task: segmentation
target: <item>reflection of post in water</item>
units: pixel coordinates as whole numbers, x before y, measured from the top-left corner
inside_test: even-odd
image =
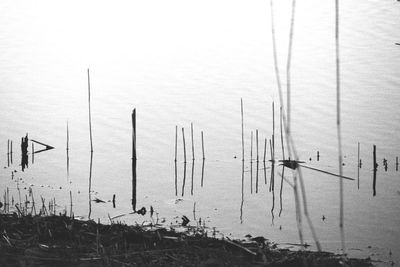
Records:
[[[195,162],[194,157],[192,161],[191,177],[191,195],[193,195],[193,191],[194,177],[194,160]]]
[[[251,142],[250,159],[250,191],[252,195],[253,191],[253,187],[252,189],[253,181],[252,173],[253,169],[253,161],[252,157],[253,145],[253,131],[251,131]]]
[[[258,128],[256,131],[256,193],[258,193],[258,180],[259,164],[259,158],[258,141]]]
[[[265,186],[267,183],[266,168],[266,150],[267,144],[267,140],[265,137],[264,142],[264,149],[263,162],[264,174]]]
[[[32,141],[32,164],[34,164],[34,155],[35,153],[34,144]]]
[[[377,169],[378,165],[376,161],[376,145],[373,145],[373,165],[374,163],[373,168],[373,196],[376,196],[376,179]]]
[[[201,181],[201,187],[203,187],[204,174],[205,160],[204,158],[202,161],[202,166]]]
[[[70,218],[73,218],[73,207],[72,194],[71,190],[69,191],[70,195]]]
[[[282,124],[283,120],[282,109],[282,105],[280,108],[280,132],[281,142],[282,156],[282,160],[285,160],[285,154],[283,138],[283,129]],[[280,207],[279,216],[280,218],[283,208],[282,196],[283,188],[283,180],[285,167],[286,166],[282,165],[282,174],[280,188]]]
[[[179,126],[176,126],[175,129],[175,157],[174,161],[175,165],[175,195],[177,196],[178,193],[177,188],[177,127]]]
[[[274,157],[273,154],[273,147],[271,139],[268,141],[270,142],[271,158],[271,173],[270,184],[269,191],[271,192],[274,188],[274,175],[275,161],[273,157]]]
[[[202,163],[202,167],[201,182],[201,187],[203,187],[204,171],[205,159],[204,144],[203,131],[201,131],[201,135],[202,149],[202,156],[203,154]]]
[[[359,190],[360,182],[359,178],[360,166],[360,144],[358,141],[358,146],[357,161],[357,187]]]
[[[90,158],[89,175],[89,188],[88,193],[89,205],[89,209],[88,218],[90,221],[91,217],[91,210],[92,212],[91,205],[91,195],[92,189],[91,191],[92,175],[92,171],[93,155],[93,151],[91,151]]]
[[[184,162],[184,168],[183,175],[182,190],[181,195],[182,193],[182,197],[184,196],[184,192],[186,179],[186,164],[188,163]]]
[[[282,165],[282,174],[280,188],[280,205],[279,216],[280,218],[283,208],[283,202],[282,198],[283,188],[283,183],[285,167],[286,166]]]
[[[21,164],[22,170],[23,172],[25,168],[28,168],[28,134],[26,134],[26,136],[21,138]]]
[[[271,215],[272,225],[274,225],[274,216],[275,200],[275,191],[273,186],[272,191],[272,200]]]
[[[177,182],[177,161],[174,162],[175,168],[175,195],[177,196],[178,195]]]
[[[10,140],[10,163],[12,166],[13,162],[13,142],[14,141]]]
[[[10,164],[10,141],[8,138],[7,143],[7,165],[9,168]]]
[[[136,109],[133,109],[132,116],[132,163],[132,205],[133,211],[136,211],[136,178],[137,180],[136,173],[136,166],[137,162],[136,149]]]
[[[69,129],[68,122],[67,120],[66,139],[67,137],[66,144],[66,148],[67,164],[67,179],[69,176]]]
[[[243,212],[244,196],[244,161],[242,161],[242,173],[241,180],[242,178],[241,194],[241,198],[240,215],[240,221],[242,225],[243,221]]]

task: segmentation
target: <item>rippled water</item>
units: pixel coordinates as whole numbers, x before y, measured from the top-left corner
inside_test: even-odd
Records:
[[[255,194],[256,162],[253,163],[253,195],[250,191],[250,135],[258,128],[260,157],[264,154],[264,138],[270,139],[272,134],[272,101],[275,105],[277,159],[281,158],[279,128],[279,100],[273,66],[269,1],[173,1],[109,3],[105,1],[88,2],[18,1],[2,1],[0,23],[0,160],[4,167],[0,172],[2,193],[8,186],[13,197],[18,200],[17,182],[11,179],[11,170],[17,170],[16,175],[23,199],[30,186],[38,199],[41,194],[46,200],[55,197],[60,210],[69,205],[70,190],[73,198],[75,215],[89,216],[88,186],[90,153],[86,68],[91,72],[93,145],[92,197],[110,201],[116,193],[116,209],[109,203],[92,204],[91,218],[104,220],[131,211],[131,111],[137,109],[138,187],[138,206],[152,207],[169,222],[175,222],[175,216],[187,215],[192,221],[194,202],[196,209],[196,219],[201,218],[225,234],[242,237],[246,234],[263,235],[277,242],[298,243],[293,194],[289,184],[283,183],[282,212],[280,217],[280,167],[276,167],[275,190],[270,192],[270,162],[266,167],[267,186],[262,165],[259,171],[259,189]],[[400,217],[400,173],[395,168],[395,159],[400,153],[400,113],[398,109],[400,101],[400,56],[399,15],[400,5],[395,1],[341,1],[342,126],[343,130],[344,175],[357,178],[357,142],[361,144],[360,190],[355,181],[345,181],[345,221],[346,245],[351,255],[399,261]],[[292,65],[292,129],[298,153],[307,166],[337,173],[336,107],[334,41],[334,2],[310,0],[297,2]],[[304,169],[309,209],[323,248],[338,252],[340,247],[339,224],[339,184],[337,178]],[[285,76],[291,1],[275,2],[275,11],[279,66],[284,82]],[[20,165],[20,138],[28,132],[30,138],[52,145],[55,149],[35,155],[35,162],[22,172]],[[244,101],[245,143],[246,153],[243,204],[242,209],[242,180],[240,98]],[[372,144],[377,145],[377,196],[372,197]],[[175,193],[174,145],[176,124],[178,128],[177,197]],[[181,127],[185,129],[188,162],[184,173]],[[7,139],[13,140],[13,164],[7,165]],[[190,122],[194,124],[195,160],[193,166],[190,138]],[[200,131],[204,133],[206,159],[202,170]],[[67,176],[66,137],[67,121],[69,129],[69,176]],[[119,218],[128,223],[144,220],[139,214]],[[307,242],[313,244],[308,228],[304,225]],[[388,171],[384,170],[382,160],[388,159]],[[267,160],[271,152],[267,146]]]

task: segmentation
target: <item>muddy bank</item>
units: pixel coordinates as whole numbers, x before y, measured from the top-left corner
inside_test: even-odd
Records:
[[[259,237],[244,241],[211,238],[205,229],[189,227],[183,233],[170,228],[154,225],[149,226],[129,225],[114,223],[109,225],[97,223],[93,221],[83,221],[64,216],[19,216],[15,214],[0,214],[0,266],[167,266],[372,266],[369,260],[351,259],[325,252],[293,251],[278,248],[263,237]]]

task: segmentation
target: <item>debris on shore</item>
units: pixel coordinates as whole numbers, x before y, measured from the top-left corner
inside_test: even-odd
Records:
[[[219,239],[207,236],[207,231],[200,227],[188,227],[186,232],[179,232],[173,228],[163,227],[159,225],[129,225],[118,223],[102,224],[91,221],[78,220],[65,215],[55,216],[33,216],[29,215],[19,216],[15,214],[0,214],[0,266],[135,266],[282,266],[372,266],[370,259],[353,259],[327,252],[295,251],[279,248],[264,238],[258,237],[243,241],[232,240],[227,238]]]

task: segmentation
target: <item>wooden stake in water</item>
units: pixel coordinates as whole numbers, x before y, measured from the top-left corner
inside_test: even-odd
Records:
[[[378,165],[376,161],[376,145],[373,145],[373,165],[374,163],[373,168],[373,196],[376,196],[376,179],[377,167]]]
[[[243,101],[241,97],[241,122],[242,138],[242,161],[244,161],[244,125],[243,110]]]
[[[205,157],[204,144],[203,131],[201,131],[201,135],[202,149],[203,160],[205,160]]]
[[[133,211],[136,211],[136,184],[137,180],[136,173],[137,157],[136,152],[136,109],[133,109],[132,116],[132,205]]]
[[[193,162],[195,160],[194,145],[193,130],[193,123],[191,123],[191,135],[192,151],[192,158]]]
[[[184,128],[182,128],[182,132],[183,142],[184,156],[184,163],[188,162],[186,160],[186,148],[185,141]]]
[[[273,157],[273,163],[275,160],[275,117],[274,112],[275,114],[274,109],[274,102],[272,102],[272,111],[273,127],[272,141]]]
[[[357,161],[357,186],[359,190],[360,182],[359,178],[360,168],[360,144],[358,141],[358,146]]]
[[[91,118],[91,100],[90,83],[90,76],[89,69],[87,69],[88,85],[88,97],[89,113],[89,128],[90,138],[91,152],[93,152],[93,146],[92,135]]]
[[[396,171],[398,171],[399,161],[398,162],[398,158],[396,155]]]

